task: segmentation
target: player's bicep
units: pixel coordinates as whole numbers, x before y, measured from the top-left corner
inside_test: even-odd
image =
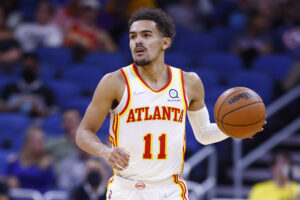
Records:
[[[186,73],[184,78],[186,83],[185,86],[187,93],[189,101],[189,105],[188,110],[193,111],[198,110],[204,107],[205,103],[204,102],[204,95],[205,97],[203,84],[202,82],[198,75],[195,73]]]
[[[115,87],[114,86],[115,82],[111,79],[114,79],[109,75],[105,75],[99,83],[95,91],[92,99],[86,110],[86,112],[84,116],[80,126],[83,128],[88,129],[96,133],[102,124],[106,117],[111,107],[113,101],[116,95]]]

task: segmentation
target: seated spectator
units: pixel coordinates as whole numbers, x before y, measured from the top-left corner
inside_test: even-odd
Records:
[[[247,33],[238,37],[233,46],[233,51],[240,55],[240,56],[244,62],[245,66],[248,68],[250,68],[253,60],[258,56],[263,54],[270,53],[272,50],[272,46],[271,39],[268,33],[267,33],[269,26],[270,28],[270,23],[268,20],[257,14],[253,14],[249,19]]]
[[[297,195],[299,191],[299,184],[291,180],[290,174],[292,161],[289,155],[281,152],[282,153],[276,153],[271,163],[271,167],[270,169],[272,173],[272,179],[264,182],[258,183],[254,185],[250,192],[249,199],[254,200],[262,200],[260,199],[269,200],[277,200],[286,199],[295,200]]]
[[[75,141],[76,132],[81,120],[81,113],[77,110],[72,108],[65,110],[62,114],[62,127],[64,131],[64,134],[60,137],[54,138],[47,141],[46,145],[47,153],[49,153],[52,157],[54,159],[55,167],[56,172],[58,172],[59,166],[62,160],[63,160],[68,157],[77,155],[78,151]]]
[[[48,88],[38,79],[39,70],[39,63],[38,59],[36,55],[31,53],[24,53],[22,60],[22,76],[21,80],[16,83],[10,84],[4,87],[0,98],[3,102],[0,105],[0,111],[20,111],[28,114],[33,117],[44,117],[50,114],[55,111],[55,97],[53,92]]]
[[[106,165],[102,162],[98,160],[93,159],[89,159],[87,163],[86,164],[85,176],[85,180],[77,187],[73,189],[70,195],[69,200],[105,200],[106,198],[106,186],[108,179],[108,178],[111,174],[108,170]]]
[[[46,47],[57,47],[61,45],[63,40],[63,35],[60,30],[56,25],[51,23],[52,17],[54,13],[54,9],[53,5],[46,1],[41,1],[38,5],[36,12],[36,22],[32,23],[26,23],[19,25],[15,32],[15,36],[20,43],[23,50],[27,52],[30,52],[41,46]]]
[[[21,53],[18,42],[14,39],[13,33],[6,25],[6,14],[4,8],[0,6],[0,67],[9,67],[14,65],[19,59],[21,57]]]
[[[19,187],[24,188],[31,189],[35,189],[41,192],[44,192],[48,190],[53,188],[55,182],[51,158],[45,154],[44,141],[44,133],[42,129],[35,127],[30,127],[26,132],[26,134],[23,148],[19,157],[15,156],[10,157],[8,162],[6,166],[5,175],[7,176],[8,184],[13,188]]]
[[[78,21],[74,22],[68,29],[65,34],[64,45],[72,49],[74,53],[74,57],[75,61],[80,61],[84,57],[87,52],[94,51],[100,51],[113,52],[117,50],[116,44],[114,42],[106,31],[97,27],[96,22],[98,11],[100,5],[97,0],[83,0],[79,2],[81,7]]]
[[[85,177],[85,175],[86,167],[87,162],[90,157],[90,155],[83,151],[79,149],[78,150],[78,154],[73,155],[69,156],[62,160],[61,164],[59,166],[57,176],[56,174],[58,187],[67,191],[70,191],[76,187],[77,187],[84,181]]]
[[[67,7],[62,8],[57,11],[54,16],[52,22],[58,26],[60,28],[62,32],[65,32],[69,27],[72,24],[76,21],[80,12],[80,5],[79,7],[80,0],[70,0],[68,5],[67,6]]]

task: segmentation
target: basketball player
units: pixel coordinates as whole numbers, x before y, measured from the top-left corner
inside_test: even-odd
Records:
[[[185,146],[185,128],[186,110],[196,138],[201,144],[208,144],[218,142],[227,138],[215,124],[210,123],[208,112],[204,102],[204,92],[203,85],[199,77],[194,73],[188,73],[164,63],[164,53],[171,45],[174,34],[174,25],[172,19],[160,9],[142,8],[134,13],[129,22],[130,47],[134,63],[117,71],[108,74],[104,76],[97,87],[92,100],[78,130],[76,139],[79,147],[95,156],[102,157],[114,170],[114,175],[109,182],[106,199],[114,200],[188,200],[188,192],[185,182],[180,176],[183,169]],[[101,142],[95,134],[98,130],[110,111],[110,128],[109,137],[113,147],[109,147]]]

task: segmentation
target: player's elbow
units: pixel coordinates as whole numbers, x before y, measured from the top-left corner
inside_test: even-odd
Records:
[[[201,144],[204,145],[208,145],[214,143],[201,136],[196,136],[196,140]]]
[[[83,138],[82,133],[83,135],[82,131],[83,132],[79,127],[76,133],[75,140],[76,145],[80,148],[83,148],[81,147],[83,142],[83,140],[82,142]]]

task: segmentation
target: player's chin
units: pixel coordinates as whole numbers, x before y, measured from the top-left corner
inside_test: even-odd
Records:
[[[138,58],[134,60],[135,64],[139,66],[145,66],[150,64],[151,63],[150,60],[143,58]]]

